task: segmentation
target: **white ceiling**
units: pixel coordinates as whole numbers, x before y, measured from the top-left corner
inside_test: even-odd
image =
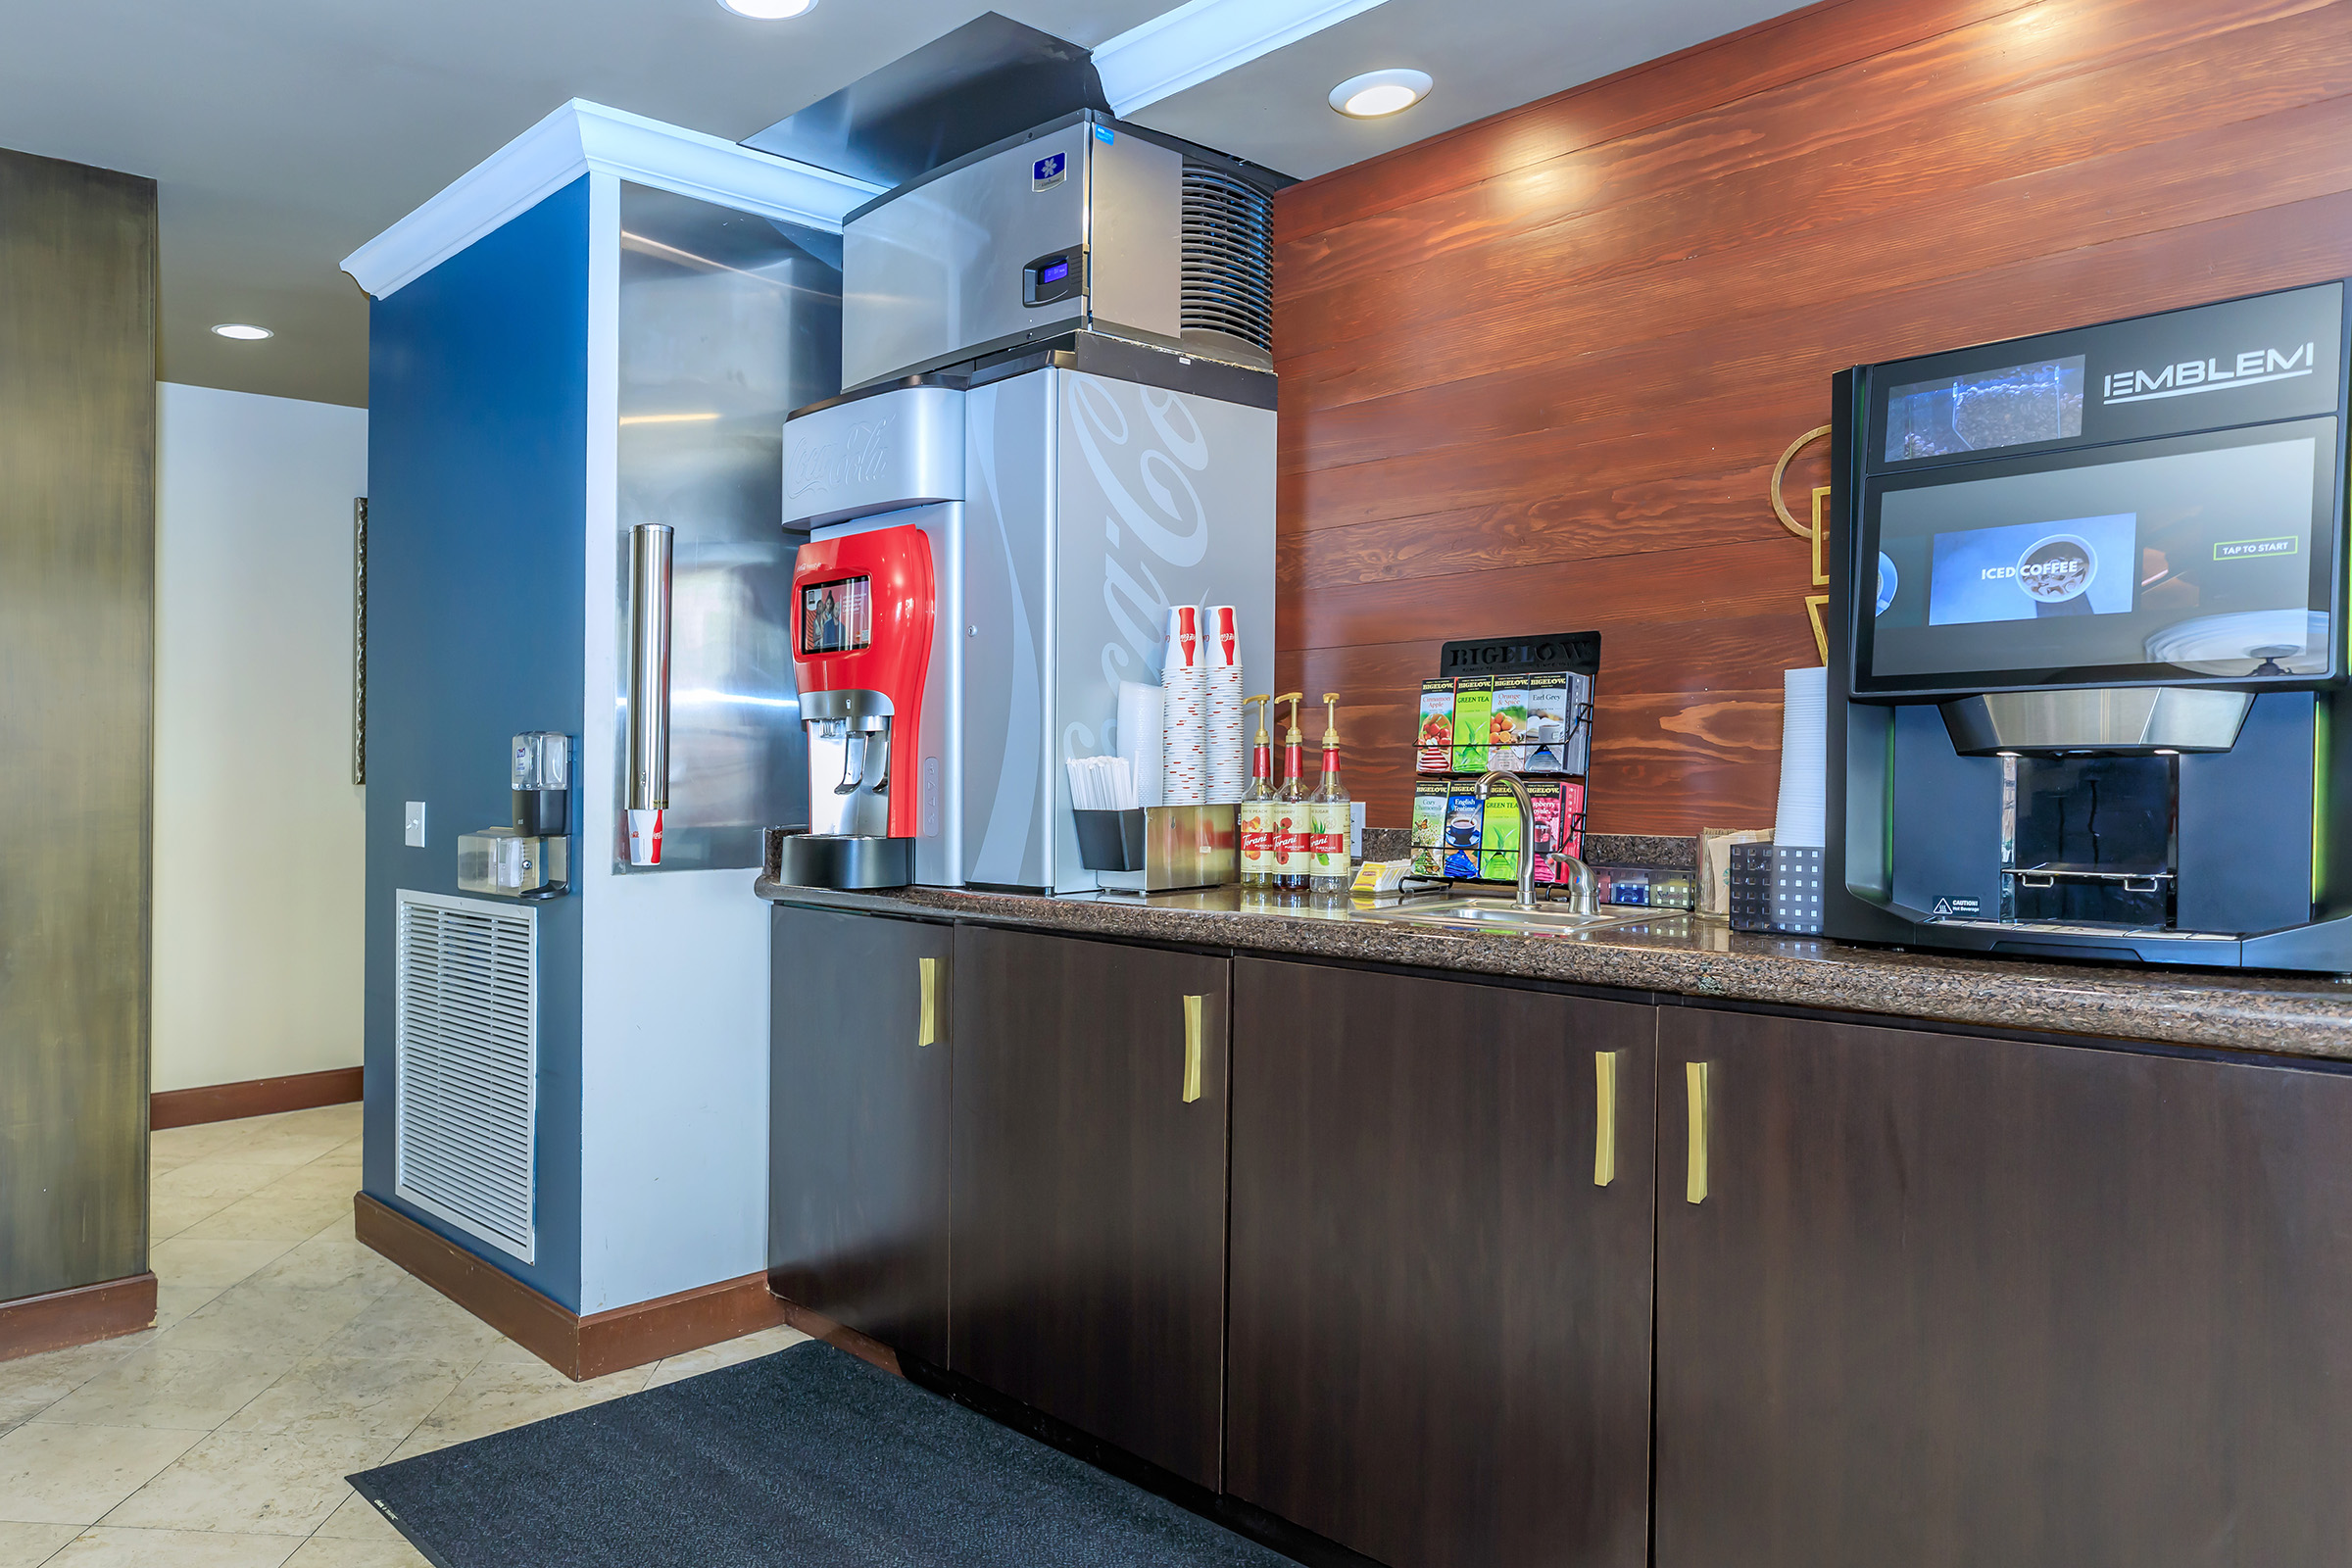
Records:
[[[0,16],[0,146],[155,176],[163,219],[161,373],[170,380],[347,404],[366,401],[366,299],[338,262],[564,100],[579,97],[734,139],[750,134],[991,7],[986,0],[826,0],[795,22],[755,24],[705,0],[213,0],[194,5],[149,0],[9,1]],[[1783,0],[1391,0],[1367,13],[1140,112],[1135,119],[1301,176],[1323,172],[1742,25],[1786,8]],[[1169,0],[1000,0],[994,10],[1090,47],[1165,9]],[[1359,71],[1400,64],[1429,70],[1439,85],[1425,103],[1389,121],[1348,122],[1323,103],[1330,85]],[[264,344],[229,343],[208,330],[224,319],[260,322],[278,334]]]

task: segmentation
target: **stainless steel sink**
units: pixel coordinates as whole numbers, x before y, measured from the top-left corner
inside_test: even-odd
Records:
[[[1391,907],[1355,910],[1357,916],[1462,930],[1491,930],[1516,934],[1571,935],[1592,930],[1653,920],[1677,911],[1623,906],[1583,916],[1570,911],[1564,904],[1540,904],[1533,909],[1523,909],[1506,898],[1455,898],[1417,904],[1407,903]]]

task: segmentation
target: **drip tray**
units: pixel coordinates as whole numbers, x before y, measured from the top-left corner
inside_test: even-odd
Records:
[[[907,886],[913,881],[915,840],[908,838],[813,834],[805,832],[787,832],[779,835],[779,859],[775,882],[788,885],[842,890],[887,889]]]

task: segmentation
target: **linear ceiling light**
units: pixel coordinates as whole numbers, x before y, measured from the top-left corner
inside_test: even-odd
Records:
[[[1192,0],[1098,46],[1091,55],[1114,114],[1123,117],[1375,7],[1383,0]]]
[[[1368,119],[1396,114],[1420,102],[1434,85],[1432,76],[1417,70],[1399,68],[1364,73],[1341,82],[1329,93],[1329,103],[1335,111],[1351,118]]]
[[[247,323],[226,322],[213,325],[211,330],[218,335],[234,340],[247,341],[257,341],[270,338],[274,334],[269,328]]]
[[[719,0],[725,9],[748,18],[758,20],[781,20],[801,16],[813,9],[817,0]]]

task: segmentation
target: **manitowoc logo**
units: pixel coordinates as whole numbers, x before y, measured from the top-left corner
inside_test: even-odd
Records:
[[[2114,405],[2191,395],[2310,375],[2316,371],[2316,343],[2308,343],[2289,353],[2275,348],[2251,350],[2238,354],[2227,368],[2221,358],[2173,363],[2153,371],[2142,369],[2112,372],[2104,378],[2104,403]]]

